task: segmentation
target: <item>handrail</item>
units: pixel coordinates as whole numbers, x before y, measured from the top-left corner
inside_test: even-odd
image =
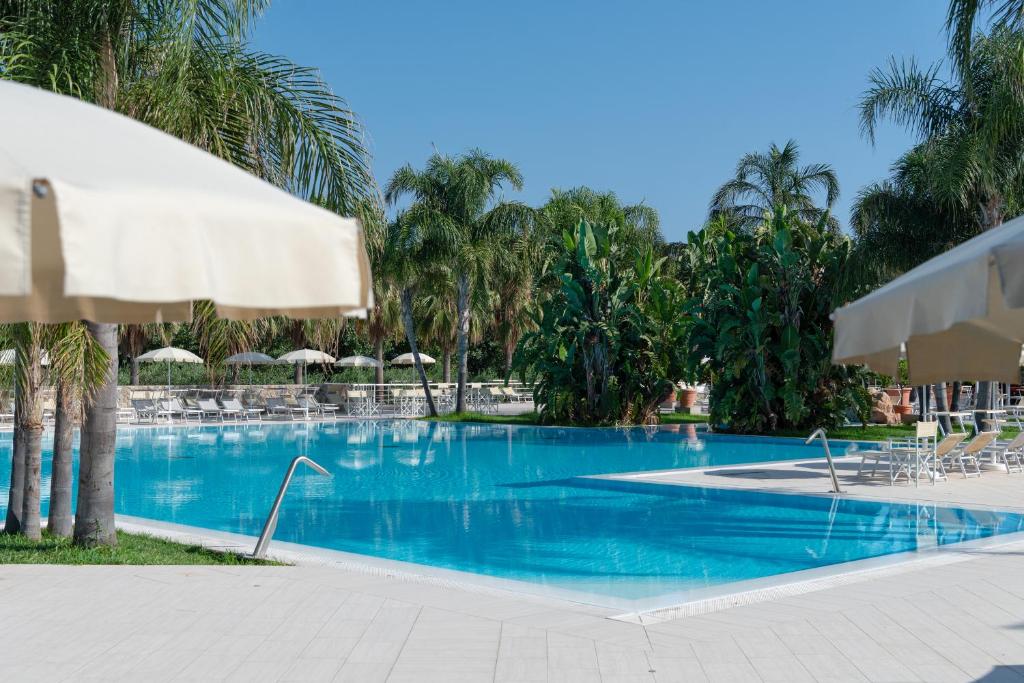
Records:
[[[297,456],[292,461],[286,473],[257,543],[252,554],[253,558],[260,559],[264,556],[277,525],[279,510],[285,494],[295,471],[299,463],[303,462],[319,473],[329,477],[333,476],[324,468],[306,456]]]
[[[843,493],[840,486],[834,464],[825,430],[822,428],[818,428],[806,439],[805,444],[810,444],[815,438],[820,436],[824,447],[827,462],[833,486],[832,493],[839,494]]]

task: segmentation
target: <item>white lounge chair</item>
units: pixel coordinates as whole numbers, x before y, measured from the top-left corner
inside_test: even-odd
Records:
[[[202,418],[212,417],[218,419],[222,422],[224,421],[224,411],[217,404],[215,400],[211,398],[212,399],[199,399],[197,402]]]
[[[985,450],[989,448],[998,436],[998,432],[991,431],[980,433],[964,445],[951,451],[944,459],[943,466],[948,462],[949,467],[957,466],[965,478],[981,475],[980,463],[979,458]]]
[[[254,418],[261,423],[264,409],[253,407],[244,407],[237,398],[231,398],[222,400],[222,407],[226,414],[234,414],[238,418],[250,421]]]
[[[1007,442],[996,442],[984,451],[993,455],[993,461],[997,464],[1001,463],[1006,467],[1007,475],[1013,472],[1024,473],[1024,432],[1021,432],[1013,439]]]

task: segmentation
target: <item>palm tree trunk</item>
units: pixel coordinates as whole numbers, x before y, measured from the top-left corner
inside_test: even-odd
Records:
[[[41,385],[42,375],[40,360],[41,349],[33,337],[28,354],[28,366],[23,368],[24,374],[20,380],[23,384],[21,396],[23,404],[18,426],[24,445],[24,472],[22,500],[21,533],[30,539],[39,540],[41,536],[40,503],[41,471],[42,407]]]
[[[301,363],[296,363],[294,367],[294,383],[297,385],[301,385],[303,382],[303,367]]]
[[[138,386],[139,382],[139,363],[135,357],[131,358],[130,381],[131,386]]]
[[[955,412],[960,410],[960,398],[962,383],[960,382],[953,382],[953,386],[952,399],[950,403],[949,410]]]
[[[411,288],[404,288],[401,293],[401,304],[403,324],[418,375],[426,397],[430,416],[437,417],[436,407],[418,350],[412,313],[413,305]]]
[[[384,384],[384,337],[379,337],[374,340],[374,356],[377,360],[377,366],[374,370],[374,384]]]
[[[25,447],[25,440],[19,429],[21,408],[20,392],[15,381],[14,427],[12,449],[12,463],[8,502],[4,529],[5,533],[12,534],[20,533],[21,525],[23,490],[24,485]],[[15,378],[20,371],[20,364],[15,353]]]
[[[975,415],[974,414],[976,431],[984,431],[985,427],[985,422],[993,417],[986,410],[993,408],[993,387],[994,383],[990,381],[981,381],[976,384]]]
[[[505,348],[505,353],[504,376],[506,380],[511,376],[513,359],[516,345],[506,343]]]
[[[470,299],[470,285],[467,273],[462,273],[458,276],[457,287],[457,316],[458,320],[457,329],[457,387],[456,412],[461,413],[466,412],[466,386],[468,370],[467,362],[470,321],[469,303]]]
[[[100,545],[117,546],[117,540],[114,522],[114,461],[116,437],[117,379],[117,325],[87,322],[88,331],[109,356],[106,378],[86,407],[81,432],[78,495],[73,535],[75,544],[88,547]]]
[[[72,386],[64,381],[60,381],[57,386],[56,410],[48,522],[49,533],[61,537],[70,537],[72,533],[72,511],[71,506],[73,477],[72,462],[75,415],[77,403]]]
[[[932,386],[935,399],[935,410],[938,412],[946,412],[950,410],[947,404],[946,383],[942,382]],[[943,430],[946,434],[950,433],[952,428],[950,416],[939,416],[939,422]]]
[[[452,354],[449,349],[445,348],[442,353],[442,381],[445,383],[450,383],[451,375],[451,358]]]

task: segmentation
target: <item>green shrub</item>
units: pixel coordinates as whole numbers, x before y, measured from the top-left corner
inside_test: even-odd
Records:
[[[769,221],[751,233],[734,233],[719,226],[689,236],[696,295],[690,302],[691,326],[689,364],[693,372],[703,365],[712,379],[711,422],[733,431],[752,433],[840,426],[851,411],[863,417],[870,405],[859,377],[862,370],[831,365],[833,327],[828,315],[846,296],[846,271],[851,251],[850,240],[821,224],[800,222],[780,208]]]
[[[513,365],[523,375],[535,373],[535,400],[540,409],[540,422],[582,424],[634,424],[648,421],[657,414],[658,404],[673,391],[673,383],[685,370],[685,317],[682,313],[684,298],[680,283],[662,273],[664,259],[655,259],[653,246],[622,239],[620,228],[592,225],[582,220],[573,233],[563,232],[563,248],[558,264],[559,286],[535,315],[536,330],[523,336]]]

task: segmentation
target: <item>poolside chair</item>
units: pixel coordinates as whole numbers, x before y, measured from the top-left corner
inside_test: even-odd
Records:
[[[224,411],[217,404],[215,400],[211,398],[212,399],[199,399],[197,403],[203,419],[210,417],[214,417],[218,419],[222,422],[224,421]]]
[[[135,419],[137,423],[153,423],[156,418],[156,407],[153,401],[149,399],[132,399],[131,404],[135,414]]]
[[[996,439],[998,432],[989,431],[980,433],[961,447],[953,449],[944,459],[942,464],[945,466],[948,461],[948,467],[957,466],[965,478],[981,475],[981,471],[979,457]]]
[[[271,397],[267,399],[267,409],[270,414],[283,416],[293,420],[296,415],[305,415],[307,410],[299,406],[287,403],[285,398],[281,397]]]
[[[337,415],[337,407],[329,404],[322,404],[315,399],[312,395],[299,397],[297,400],[299,408],[303,410],[307,418],[310,412],[325,418],[328,415],[333,415],[336,419]]]
[[[257,421],[262,422],[262,416],[265,410],[261,408],[243,406],[238,398],[230,398],[221,400],[222,408],[225,414],[233,414],[239,419],[243,419],[248,422],[255,418]]]
[[[915,426],[915,436],[908,439],[891,439],[883,449],[871,449],[861,452],[862,458],[857,474],[861,475],[864,465],[869,461],[874,461],[870,476],[873,476],[883,461],[888,465],[890,485],[894,485],[901,475],[906,477],[908,482],[913,481],[918,485],[922,471],[934,485],[937,479],[947,479],[940,460],[936,459],[938,426],[937,422],[918,422]],[[950,435],[943,440],[944,452],[947,452],[963,439],[962,435]]]
[[[991,454],[995,463],[1004,465],[1008,475],[1013,472],[1024,473],[1024,432],[1021,432],[1013,439],[1007,442],[994,442],[994,445],[987,448],[985,452]]]
[[[219,408],[222,421],[226,418],[232,418],[236,420],[240,420],[243,414],[243,410],[239,403],[236,408],[237,401],[232,402],[232,399],[222,399],[219,403],[218,408]]]

